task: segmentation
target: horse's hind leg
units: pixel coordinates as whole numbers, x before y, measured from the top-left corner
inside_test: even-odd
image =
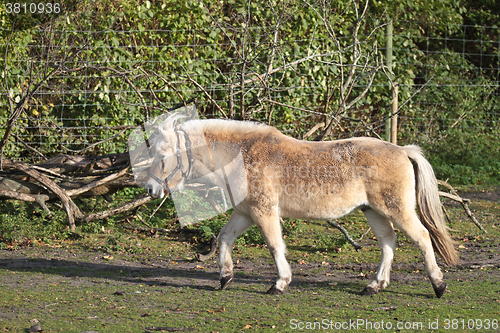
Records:
[[[440,298],[445,291],[447,286],[443,279],[443,275],[437,264],[434,252],[428,230],[423,226],[414,210],[406,211],[402,219],[393,219],[394,224],[409,237],[410,237],[420,249],[424,257],[426,269],[437,297]]]
[[[235,211],[232,215],[227,224],[221,229],[219,236],[219,244],[220,242],[219,255],[220,281],[222,290],[226,289],[233,279],[233,264],[231,254],[232,247],[236,238],[253,225],[253,221],[247,216],[241,214]]]
[[[390,278],[390,271],[396,245],[396,236],[392,224],[389,220],[378,213],[374,209],[370,209],[364,212],[364,213],[372,230],[377,238],[382,253],[381,261],[377,273],[376,278],[368,284],[362,292],[363,295],[373,295],[384,289],[389,284]]]
[[[286,252],[286,246],[282,237],[282,233],[279,216],[272,214],[265,214],[256,219],[256,223],[264,237],[271,254],[273,256],[278,272],[278,278],[275,284],[266,292],[269,294],[281,294],[291,281],[292,275],[290,266],[287,261],[285,256]]]

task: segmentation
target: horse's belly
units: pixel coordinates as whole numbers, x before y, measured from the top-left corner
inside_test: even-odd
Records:
[[[305,195],[289,196],[281,196],[280,205],[280,215],[284,217],[299,219],[303,219],[322,220],[339,218],[348,214],[360,207],[368,204],[366,193],[362,188],[358,191],[338,193],[316,193],[318,194],[311,193]]]

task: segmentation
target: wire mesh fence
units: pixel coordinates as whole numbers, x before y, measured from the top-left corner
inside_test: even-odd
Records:
[[[287,134],[299,138],[318,139],[321,133],[332,139],[364,135],[387,138],[386,128],[390,113],[392,82],[399,85],[399,122],[398,131],[401,143],[441,139],[451,130],[487,132],[498,128],[500,58],[499,27],[456,26],[449,32],[422,28],[415,22],[394,22],[394,74],[389,73],[384,66],[385,26],[374,19],[365,24],[359,36],[341,36],[333,39],[319,27],[307,39],[281,35],[278,27],[225,27],[217,24],[203,29],[110,31],[63,30],[13,31],[3,44],[6,54],[2,78],[5,92],[0,99],[0,122],[4,128],[11,118],[16,105],[23,104],[4,153],[8,156],[25,159],[39,159],[62,153],[105,153],[125,150],[127,131],[177,105],[196,99],[201,117],[213,118],[256,119],[277,127]]]
[[[412,106],[402,112],[403,121],[402,126],[402,132],[412,129],[417,133],[426,135],[433,138],[438,138],[438,133],[444,133],[453,128],[459,128],[465,131],[484,132],[498,127],[499,113],[498,105],[499,61],[499,51],[498,44],[499,28],[492,27],[457,25],[451,33],[444,31],[439,35],[424,34],[415,36],[401,33],[398,37],[406,41],[412,40],[418,47],[417,51],[404,46],[400,50],[402,59],[401,66],[407,71],[418,71],[414,78],[415,86],[422,85],[428,83],[426,87],[415,99]],[[415,29],[404,29],[410,31],[418,31]]]

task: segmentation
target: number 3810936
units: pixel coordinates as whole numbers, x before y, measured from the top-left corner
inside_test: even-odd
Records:
[[[61,7],[59,3],[36,3],[9,3],[5,4],[6,8],[6,12],[9,14],[48,14],[55,13],[57,14],[61,12]]]

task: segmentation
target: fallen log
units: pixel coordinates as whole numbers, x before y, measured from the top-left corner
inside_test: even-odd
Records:
[[[11,166],[25,173],[46,187],[56,195],[62,203],[68,217],[68,220],[71,231],[76,231],[76,227],[74,217],[81,218],[79,217],[83,216],[78,207],[74,203],[64,190],[63,190],[55,183],[50,179],[36,170],[21,162],[10,162],[10,165],[5,163],[5,166]]]
[[[3,163],[3,169],[0,173],[0,199],[12,199],[29,202],[36,202],[46,211],[51,214],[46,202],[61,201],[68,217],[68,223],[71,230],[75,232],[75,220],[84,221],[84,217],[77,205],[72,200],[76,198],[85,198],[100,195],[109,201],[114,193],[126,187],[137,187],[132,175],[128,173],[129,169],[129,153],[121,153],[101,156],[80,156],[60,155],[43,162],[33,165],[29,165],[22,162],[5,159]]]
[[[115,179],[107,179],[105,182],[101,181],[105,178],[99,178],[96,182],[95,178],[79,179],[73,181],[66,179],[57,183],[60,188],[64,190],[73,199],[94,197],[97,196],[110,197],[121,189],[129,187],[138,187],[132,176],[125,173],[123,175],[111,177]],[[47,196],[45,201],[50,202],[58,200],[57,196],[42,186],[34,183],[28,180],[0,177],[0,191],[9,191],[14,192],[7,196],[0,195],[0,199],[12,199],[34,202],[24,195],[34,196],[39,195]],[[80,189],[87,187],[85,192]],[[111,175],[118,175],[116,173]]]
[[[59,155],[41,163],[37,164],[37,166],[47,169],[60,174],[81,174],[82,176],[86,176],[100,174],[121,169],[127,164],[129,163],[129,156],[128,151],[124,153],[117,153],[98,156]],[[4,163],[4,168],[6,162],[8,165],[8,159]]]
[[[39,204],[48,214],[52,214],[48,208],[45,203],[48,199],[48,195],[29,194],[8,190],[0,190],[0,199],[12,199],[24,201],[29,202],[35,202]]]

